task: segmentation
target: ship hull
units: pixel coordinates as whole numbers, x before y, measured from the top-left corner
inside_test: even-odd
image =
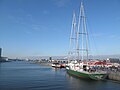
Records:
[[[93,73],[88,73],[80,72],[68,69],[66,69],[68,74],[76,76],[80,78],[88,79],[93,80],[104,80],[107,76],[107,74],[106,73],[102,74],[104,73],[99,74],[101,73],[97,74]]]

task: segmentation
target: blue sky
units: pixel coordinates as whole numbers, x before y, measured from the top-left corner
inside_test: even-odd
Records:
[[[78,17],[79,12],[80,2],[82,0],[0,0],[0,45],[3,49],[3,56],[13,57],[30,56],[56,56],[67,55],[69,47],[69,40],[71,25],[72,19],[72,15],[73,11],[75,11]],[[87,18],[87,28],[91,37],[93,37],[93,40],[90,40],[90,46],[93,54],[98,55],[103,55],[120,54],[120,0],[84,0],[85,13]]]

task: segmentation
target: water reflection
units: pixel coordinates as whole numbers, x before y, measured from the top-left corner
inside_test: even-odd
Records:
[[[57,68],[53,68],[49,66],[42,66],[38,64],[30,64],[32,63],[21,61],[23,62],[13,62],[1,63],[0,66],[0,90],[83,90],[81,89],[86,90],[119,90],[120,86],[120,84],[111,82],[109,81],[96,81],[81,79],[78,78],[70,75],[66,73],[66,70],[62,68],[63,69]]]

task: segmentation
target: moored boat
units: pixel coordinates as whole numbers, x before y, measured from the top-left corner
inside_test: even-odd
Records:
[[[62,66],[57,62],[53,62],[55,63],[52,63],[52,67],[59,68]]]
[[[67,69],[67,72],[72,75],[76,76],[80,78],[88,79],[97,80],[104,80],[106,77],[107,76],[106,73],[95,73],[97,72],[93,73],[85,72],[82,71],[82,72],[69,69]]]
[[[69,64],[66,68],[67,72],[72,75],[76,76],[80,78],[88,79],[97,80],[104,80],[107,76],[107,75],[106,71],[99,70],[95,69],[97,70],[92,69],[92,67],[91,66],[83,65],[78,63],[74,64],[76,63],[69,63]]]
[[[67,66],[63,63],[54,62],[54,64],[53,62],[51,66],[57,68],[65,68]]]
[[[86,19],[84,11],[83,3],[81,1],[80,13],[78,21],[78,24],[76,24],[76,20],[75,13],[73,15],[72,27],[71,31],[70,40],[70,49],[69,53],[68,62],[69,62],[66,68],[67,72],[72,75],[76,76],[80,78],[83,78],[95,80],[104,80],[107,76],[107,72],[99,69],[99,70],[94,68],[93,66],[88,64],[89,59],[88,58],[89,54],[88,56],[88,33],[86,29]],[[78,25],[77,31],[76,29],[76,25]],[[80,43],[81,45],[78,44]]]

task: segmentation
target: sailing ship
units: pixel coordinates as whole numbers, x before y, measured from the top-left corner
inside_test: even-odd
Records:
[[[73,14],[73,18],[71,31],[70,40],[70,50],[68,54],[68,65],[66,67],[67,72],[72,75],[76,76],[80,78],[83,78],[95,80],[104,80],[107,76],[107,72],[102,70],[98,70],[94,69],[96,67],[94,67],[89,64],[88,53],[88,33],[86,29],[86,19],[84,9],[83,2],[81,2],[80,12],[78,20],[78,25],[76,22],[76,17],[74,12]],[[77,25],[77,29],[76,27]]]

